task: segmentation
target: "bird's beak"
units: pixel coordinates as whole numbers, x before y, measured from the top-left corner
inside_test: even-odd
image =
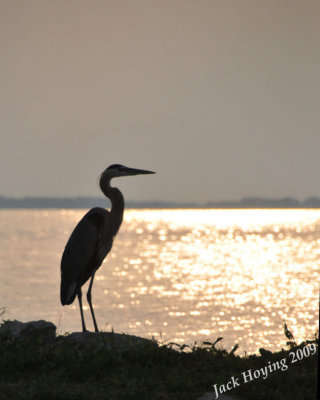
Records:
[[[125,173],[125,175],[131,175],[148,174],[155,174],[155,172],[146,170],[130,168],[128,168],[124,171]]]

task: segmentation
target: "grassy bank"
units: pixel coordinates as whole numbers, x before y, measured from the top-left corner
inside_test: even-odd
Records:
[[[83,400],[108,399],[143,400],[196,399],[205,391],[214,391],[213,385],[222,390],[231,378],[238,379],[239,386],[227,392],[229,395],[250,400],[268,399],[277,400],[312,400],[316,398],[318,345],[318,337],[297,346],[292,339],[283,351],[273,353],[261,350],[261,354],[242,357],[236,355],[236,347],[230,352],[220,349],[220,343],[205,342],[193,347],[171,345],[157,346],[150,342],[128,349],[110,348],[101,341],[99,346],[68,342],[57,338],[54,343],[44,344],[41,340],[15,339],[7,335],[0,335],[0,400],[53,399],[72,399]],[[265,380],[262,375],[258,378],[254,378],[255,371],[267,368],[268,376]],[[254,377],[250,382],[244,383],[244,371],[249,378],[250,374]],[[292,359],[291,351],[302,359],[292,363]],[[282,359],[286,360],[287,370],[282,370],[276,366],[284,364]],[[309,351],[303,350],[308,345]],[[302,351],[303,358],[298,350]]]

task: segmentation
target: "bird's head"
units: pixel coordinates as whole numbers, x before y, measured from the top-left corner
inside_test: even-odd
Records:
[[[106,170],[105,169],[101,176],[107,177],[107,178],[111,179],[117,177],[126,176],[130,176],[142,174],[153,174],[156,172],[146,170],[131,168],[125,166],[120,164],[112,164],[114,165],[110,165]]]

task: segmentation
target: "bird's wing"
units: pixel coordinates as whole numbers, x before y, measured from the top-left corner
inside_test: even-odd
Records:
[[[61,262],[61,300],[62,304],[70,304],[74,299],[79,288],[92,274],[101,264],[107,253],[104,251],[104,247],[102,243],[102,239],[103,233],[109,221],[109,212],[100,208],[94,208],[87,213],[81,220],[75,228],[70,237],[64,250]]]

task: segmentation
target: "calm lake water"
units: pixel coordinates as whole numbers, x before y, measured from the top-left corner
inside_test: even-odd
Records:
[[[239,353],[256,351],[260,347],[275,350],[284,346],[283,319],[287,320],[288,325],[297,339],[301,340],[316,333],[319,310],[320,222],[320,210],[126,210],[124,220],[111,252],[97,273],[93,289],[93,301],[99,328],[108,331],[113,327],[115,331],[148,337],[189,344],[198,341],[223,337],[222,345],[229,349],[236,343],[240,344]],[[87,210],[0,210],[0,307],[6,307],[5,317],[24,321],[45,319],[57,324],[59,333],[82,330],[77,300],[70,306],[62,307],[59,302],[60,266],[61,255],[71,231]],[[84,295],[85,315],[88,329],[93,330],[90,312]]]

